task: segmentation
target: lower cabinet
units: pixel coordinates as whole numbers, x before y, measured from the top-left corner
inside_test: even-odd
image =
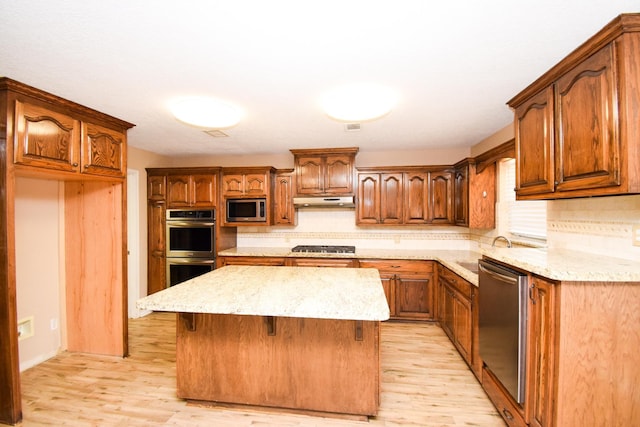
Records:
[[[473,329],[474,325],[473,317],[472,302],[475,295],[475,287],[470,283],[465,280],[442,265],[438,266],[438,319],[444,331],[449,337],[463,358],[473,369],[474,363],[473,351],[474,349],[473,343],[474,339]]]
[[[434,303],[433,299],[434,291],[433,277],[434,267],[434,261],[388,260],[360,260],[360,268],[378,268],[389,306],[391,319],[409,319],[430,320],[434,318],[433,311]]]

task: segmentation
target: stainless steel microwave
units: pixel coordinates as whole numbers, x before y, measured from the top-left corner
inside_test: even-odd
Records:
[[[226,222],[231,223],[235,222],[239,223],[258,222],[266,222],[266,198],[253,198],[251,199],[226,199]]]

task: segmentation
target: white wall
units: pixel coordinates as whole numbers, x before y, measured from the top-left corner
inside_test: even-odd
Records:
[[[57,354],[61,347],[61,332],[64,328],[64,309],[60,265],[62,233],[61,206],[62,188],[57,181],[17,178],[15,202],[17,309],[18,321],[33,315],[34,323],[34,336],[19,341],[19,358],[21,371],[37,364]]]

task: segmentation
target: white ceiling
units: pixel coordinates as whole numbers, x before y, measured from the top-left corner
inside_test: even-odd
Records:
[[[640,11],[640,0],[394,0],[321,0],[227,0],[148,0],[102,1],[0,0],[0,74],[45,90],[136,124],[129,134],[129,145],[167,155],[283,153],[292,148],[359,146],[361,152],[471,146],[509,124],[513,118],[506,102],[620,13]],[[361,132],[345,132],[342,124],[327,117],[317,105],[321,94],[341,84],[364,81],[390,86],[400,94],[396,108],[384,118],[362,125]],[[188,95],[209,95],[235,103],[245,110],[242,123],[225,131],[230,137],[216,139],[173,119],[166,105],[172,98]]]

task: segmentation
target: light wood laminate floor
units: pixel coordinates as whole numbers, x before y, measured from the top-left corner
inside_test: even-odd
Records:
[[[366,422],[291,414],[272,413],[253,409],[246,410],[195,406],[176,398],[175,365],[175,315],[170,313],[154,313],[143,318],[130,320],[130,357],[124,359],[65,352],[22,373],[23,417],[22,426],[216,426],[278,426],[282,427],[341,426],[409,426],[432,427],[456,426],[505,427],[503,422],[475,378],[440,328],[436,324],[384,322],[382,326],[382,369],[381,404],[378,416]]]

